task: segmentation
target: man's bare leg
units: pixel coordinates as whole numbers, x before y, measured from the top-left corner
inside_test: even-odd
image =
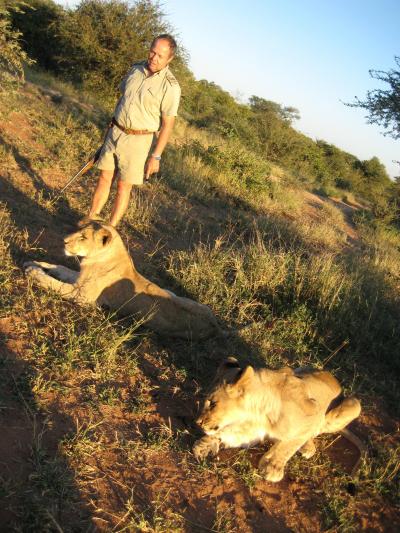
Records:
[[[117,187],[117,193],[110,220],[110,225],[116,227],[125,213],[128,207],[132,186],[133,185],[120,180]]]
[[[89,212],[89,217],[99,215],[105,204],[108,198],[114,174],[114,171],[102,170],[101,172],[93,198],[91,208]]]

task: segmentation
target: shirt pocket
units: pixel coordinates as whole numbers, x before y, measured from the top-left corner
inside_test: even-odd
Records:
[[[129,98],[133,97],[137,92],[142,82],[142,77],[139,72],[135,70],[133,73],[127,76],[123,83],[124,85],[124,95]]]
[[[144,91],[143,100],[143,104],[146,109],[151,112],[159,112],[160,110],[162,98],[162,92],[161,88],[151,87]]]

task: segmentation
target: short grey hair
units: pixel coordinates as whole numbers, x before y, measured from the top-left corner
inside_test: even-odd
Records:
[[[169,34],[161,34],[154,38],[151,44],[151,48],[153,47],[157,40],[166,40],[168,43],[171,50],[171,55],[175,55],[175,54],[177,47],[177,43],[175,39]]]

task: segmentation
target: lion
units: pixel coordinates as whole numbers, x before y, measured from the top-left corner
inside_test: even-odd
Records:
[[[268,439],[275,443],[262,457],[259,463],[259,470],[268,481],[277,482],[283,478],[285,465],[294,454],[299,450],[304,457],[309,458],[316,452],[314,438],[323,433],[340,432],[357,446],[362,456],[366,448],[356,436],[344,428],[361,413],[361,406],[359,400],[353,397],[341,398],[341,387],[335,377],[329,372],[309,369],[293,370],[287,367],[277,370],[270,370],[266,368],[255,369],[251,366],[241,369],[236,358],[229,358],[220,365],[212,392],[207,395],[200,415],[195,422],[206,434],[194,443],[193,452],[196,459],[201,460],[209,455],[216,456],[221,446],[228,448],[239,447],[249,447]]]
[[[81,304],[104,306],[122,316],[132,316],[136,319],[144,322],[146,326],[160,334],[194,340],[206,338],[219,332],[219,327],[215,317],[209,307],[161,288],[144,277],[138,272],[119,234],[112,226],[96,221],[89,221],[76,232],[69,235],[64,239],[65,255],[82,257],[79,273],[64,266],[35,261],[27,262],[23,265],[27,276],[42,287],[56,291],[63,297]]]

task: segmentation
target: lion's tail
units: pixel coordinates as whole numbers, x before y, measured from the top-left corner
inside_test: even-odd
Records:
[[[362,459],[366,456],[367,448],[365,444],[351,431],[345,427],[351,422],[351,421],[358,417],[361,411],[361,405],[358,399],[353,397],[347,398],[339,398],[340,402],[332,409],[328,411],[325,417],[325,425],[322,432],[325,433],[333,433],[338,432],[349,441],[358,449],[360,454],[358,459],[352,469],[352,475],[354,475],[358,468]]]
[[[355,464],[352,469],[351,474],[354,475],[358,469],[361,462],[367,455],[367,446],[362,442],[360,438],[351,431],[346,428],[343,429],[338,432],[355,446],[356,446],[359,451],[359,456]]]

